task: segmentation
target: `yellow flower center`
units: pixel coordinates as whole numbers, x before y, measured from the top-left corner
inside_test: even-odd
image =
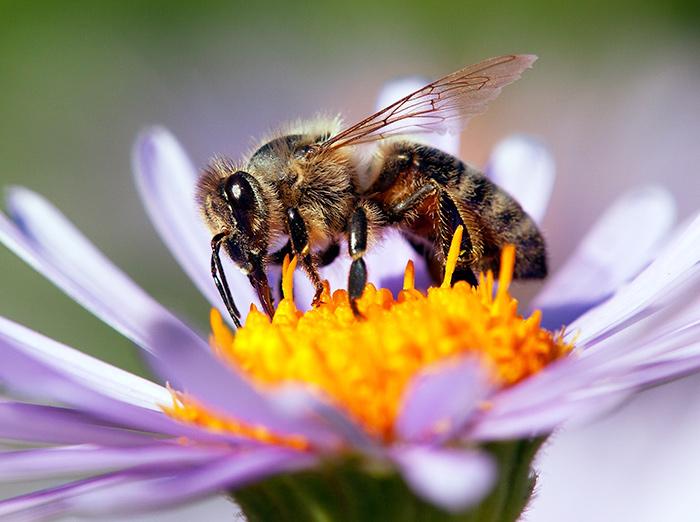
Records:
[[[233,334],[226,326],[217,310],[211,312],[212,346],[222,359],[240,369],[260,387],[273,387],[290,381],[303,383],[332,401],[373,435],[386,441],[393,440],[395,423],[407,388],[418,373],[437,362],[466,355],[478,355],[490,369],[495,383],[505,388],[536,373],[553,361],[569,352],[571,348],[560,336],[540,328],[540,311],[525,319],[517,313],[517,302],[508,292],[514,265],[514,248],[510,245],[503,250],[498,286],[494,293],[494,275],[490,272],[481,276],[479,286],[474,288],[464,282],[450,283],[458,257],[462,232],[460,227],[452,241],[442,286],[428,289],[427,296],[414,288],[414,268],[410,260],[405,271],[403,289],[395,299],[389,290],[367,285],[358,303],[363,318],[355,317],[349,305],[347,291],[338,290],[331,294],[327,284],[320,305],[306,312],[298,310],[292,298],[292,279],[297,260],[286,260],[283,269],[283,295],[272,320],[253,306],[244,327]],[[184,394],[175,394],[174,406],[166,409],[168,414],[185,421],[273,443],[304,448],[303,439],[272,434],[263,428],[250,426],[212,414]]]

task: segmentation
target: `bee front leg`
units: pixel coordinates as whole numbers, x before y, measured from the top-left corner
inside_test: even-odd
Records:
[[[348,290],[350,305],[355,316],[362,317],[357,305],[357,300],[361,297],[367,282],[367,271],[365,262],[363,256],[367,248],[368,226],[367,214],[363,207],[359,207],[354,210],[348,226],[348,251],[352,259],[348,279]]]
[[[296,208],[291,208],[287,210],[287,216],[288,232],[293,253],[299,258],[301,264],[315,288],[315,294],[312,303],[315,306],[319,304],[321,295],[323,291],[323,285],[315,262],[311,253],[307,228],[305,223],[299,212]]]

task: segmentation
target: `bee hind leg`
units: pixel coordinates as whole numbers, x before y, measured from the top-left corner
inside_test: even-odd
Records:
[[[473,286],[477,286],[478,282],[474,273],[467,261],[467,257],[471,254],[473,247],[468,227],[465,223],[450,193],[443,188],[436,182],[432,181],[422,186],[409,196],[392,207],[387,212],[392,222],[400,224],[407,214],[428,197],[436,196],[438,203],[438,233],[434,245],[430,246],[407,235],[406,236],[412,246],[425,260],[431,275],[435,283],[440,283],[444,275],[444,266],[453,236],[458,226],[464,227],[459,256],[451,282],[465,281]]]
[[[463,230],[460,251],[452,278],[452,283],[460,281],[464,281],[475,287],[478,285],[478,281],[473,271],[467,261],[473,250],[473,246],[468,227],[464,221],[451,195],[446,190],[441,190],[438,197],[439,205],[439,221],[437,242],[437,246],[441,255],[439,259],[443,275],[446,261],[453,237],[458,227],[462,226]]]

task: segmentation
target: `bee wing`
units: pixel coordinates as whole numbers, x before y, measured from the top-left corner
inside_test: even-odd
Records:
[[[533,55],[506,55],[488,59],[460,70],[435,81],[395,102],[356,124],[351,126],[330,138],[320,146],[324,149],[335,149],[346,146],[372,142],[394,136],[430,132],[447,132],[456,123],[465,123],[472,117],[485,111],[488,104],[497,97],[503,87],[520,78],[521,74],[538,58]]]

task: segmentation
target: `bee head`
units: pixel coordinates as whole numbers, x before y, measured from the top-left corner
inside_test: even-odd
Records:
[[[229,305],[227,299],[231,300],[219,256],[219,251],[221,247],[248,278],[256,290],[265,311],[271,314],[273,309],[271,295],[265,272],[265,260],[267,253],[269,238],[268,211],[260,183],[249,172],[225,168],[226,166],[215,163],[203,175],[198,187],[198,195],[201,207],[208,225],[214,234],[212,242],[212,274],[225,302]]]
[[[234,262],[236,262],[244,273],[250,273],[254,271],[257,259],[263,259],[267,252],[268,234],[269,230],[267,224],[267,211],[260,186],[256,179],[248,173],[243,171],[237,171],[220,181],[220,195],[225,204],[228,213],[229,235],[224,247]]]

